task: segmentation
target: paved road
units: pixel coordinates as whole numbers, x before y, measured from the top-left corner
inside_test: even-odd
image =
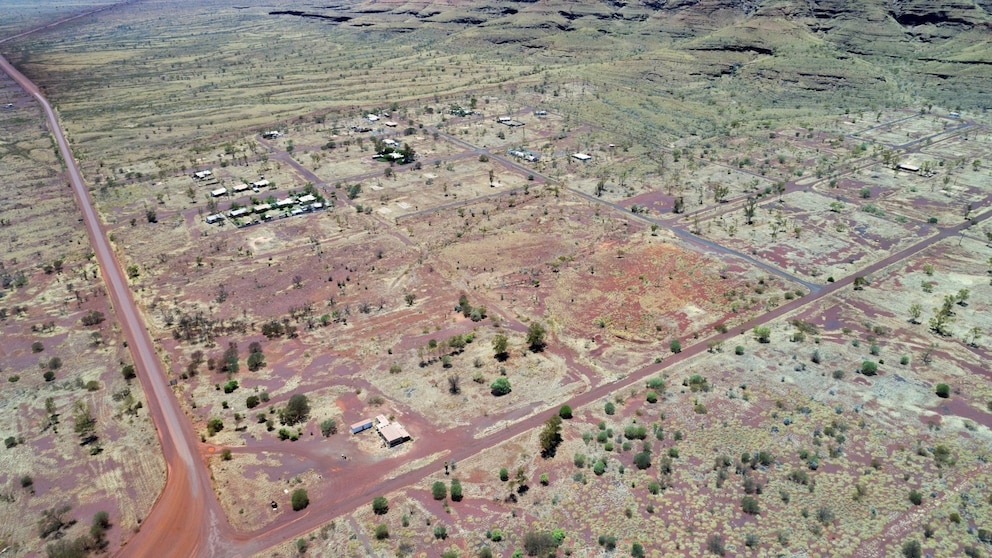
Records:
[[[116,316],[122,328],[148,402],[148,409],[157,429],[167,468],[166,486],[148,517],[143,521],[141,530],[124,548],[129,556],[217,556],[222,554],[220,544],[231,530],[212,490],[208,471],[199,455],[196,434],[181,410],[167,383],[166,372],[154,349],[152,341],[134,301],[120,265],[104,231],[78,167],[55,113],[36,85],[15,68],[4,58],[0,56],[0,68],[12,78],[41,105],[65,163],[67,175],[82,212],[88,235],[109,292]]]

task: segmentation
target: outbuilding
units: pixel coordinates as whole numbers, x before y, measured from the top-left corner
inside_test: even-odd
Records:
[[[362,419],[364,420],[355,423],[350,426],[350,430],[352,434],[356,434],[365,430],[372,428],[373,424],[372,419]]]
[[[576,153],[572,155],[573,158],[580,161],[588,161],[592,159],[593,158],[589,155],[584,153]]]
[[[227,189],[222,187],[211,191],[210,194],[213,197],[218,197],[223,195],[227,193]]]

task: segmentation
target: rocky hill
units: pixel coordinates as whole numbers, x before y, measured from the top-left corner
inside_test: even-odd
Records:
[[[477,2],[454,0],[361,0],[272,10],[272,15],[321,19],[329,24],[389,33],[435,33],[456,48],[510,54],[522,51],[535,61],[571,59],[591,61],[656,59],[657,65],[634,64],[616,69],[619,79],[649,79],[652,74],[665,74],[666,61],[674,56],[689,63],[689,74],[717,76],[731,73],[755,81],[807,91],[847,88],[872,96],[872,89],[916,89],[921,96],[951,105],[988,107],[992,102],[984,93],[992,83],[992,0],[722,0],[492,0]]]

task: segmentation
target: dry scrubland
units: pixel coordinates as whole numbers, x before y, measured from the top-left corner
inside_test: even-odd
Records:
[[[306,487],[314,507],[430,464],[438,471],[388,497],[390,511],[380,517],[367,504],[265,554],[342,556],[476,555],[484,545],[500,556],[560,543],[559,552],[586,557],[643,544],[647,555],[896,555],[910,539],[937,555],[990,554],[980,534],[992,529],[989,468],[990,225],[987,220],[927,247],[917,244],[988,211],[992,137],[977,112],[959,120],[921,96],[911,63],[898,61],[885,71],[862,60],[846,62],[796,29],[756,27],[645,48],[638,40],[589,26],[550,35],[526,16],[516,30],[491,22],[445,40],[460,14],[453,7],[425,18],[435,25],[409,25],[401,14],[359,15],[347,26],[214,2],[175,14],[171,3],[141,2],[14,45],[8,57],[44,86],[57,108],[185,412],[199,432],[220,500],[237,530],[283,528],[294,519],[289,493]],[[35,517],[48,506],[44,473],[34,471],[34,495],[19,485],[31,448],[55,465],[79,452],[79,471],[58,486],[76,487],[80,523],[125,484],[130,498],[111,511],[114,528],[133,529],[161,484],[161,459],[134,449],[154,436],[141,411],[131,419],[120,367],[128,361],[109,319],[95,328],[75,325],[91,309],[110,314],[36,108],[11,90],[17,109],[0,113],[25,137],[2,144],[7,175],[21,177],[8,218],[4,270],[28,279],[5,297],[3,375],[14,376],[3,431],[44,432],[4,452],[9,517]],[[233,219],[208,226],[205,215],[304,195],[319,196],[326,208],[238,229]],[[65,422],[75,398],[91,402],[104,452],[91,458],[64,423],[57,437],[45,424],[44,398],[51,389]],[[487,439],[523,420],[548,417],[577,397],[554,457],[542,457],[538,428],[490,448]],[[346,425],[379,414],[401,421],[414,441],[384,449],[372,431],[351,437]],[[419,158],[406,166],[372,160],[383,137],[411,146]],[[293,394],[307,394],[311,410],[299,423],[283,415]],[[37,549],[33,522],[22,522],[4,540]],[[115,465],[97,481],[84,478],[87,459]],[[525,337],[535,323],[546,329],[545,345],[532,351]],[[41,377],[54,350],[65,362],[51,383]],[[751,320],[786,305],[791,311],[753,330]],[[869,273],[863,270],[909,247],[916,251]],[[271,185],[235,194],[233,187],[265,177]],[[758,58],[744,47],[758,42],[777,54]],[[495,397],[490,384],[506,378],[513,391]],[[534,163],[509,155],[509,148],[541,155]],[[441,463],[465,451],[446,477]],[[454,477],[461,481],[463,498],[449,495]],[[515,128],[494,121],[502,115],[525,123]],[[586,21],[573,11],[550,21]],[[205,168],[214,176],[198,182],[189,175]],[[432,496],[435,481],[446,483],[445,496]],[[897,169],[899,162],[924,167],[920,173]],[[713,49],[743,40],[738,52]],[[855,275],[858,283],[823,293]],[[62,272],[42,267],[62,257]],[[54,319],[55,330],[29,331]],[[779,76],[802,74],[787,87]],[[492,348],[504,336],[506,355]]]
[[[111,527],[104,538],[112,548],[127,540],[146,515],[164,483],[164,469],[154,428],[143,407],[144,395],[136,381],[126,380],[121,371],[130,359],[118,329],[71,192],[60,175],[60,164],[38,105],[5,76],[0,85],[1,97],[15,106],[0,111],[0,125],[6,131],[0,147],[0,174],[5,176],[0,224],[4,253],[0,271],[4,287],[0,305],[0,373],[3,379],[0,426],[5,443],[0,459],[0,546],[19,555],[35,553],[64,533],[64,542],[87,534],[94,513],[107,511]],[[45,510],[58,510],[64,506],[72,508],[57,515],[65,525],[39,539],[39,520]],[[97,315],[102,317],[84,325],[84,319]]]

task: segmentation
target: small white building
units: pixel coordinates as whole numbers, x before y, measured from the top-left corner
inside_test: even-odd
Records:
[[[236,192],[242,192],[246,191],[251,187],[247,184],[242,183],[237,185],[233,186],[233,191]]]
[[[272,209],[272,205],[265,203],[253,206],[252,211],[257,214],[264,213]]]
[[[396,122],[392,121],[388,121],[384,122],[384,125],[388,127],[397,127],[398,124]]]
[[[222,187],[211,191],[210,194],[213,197],[218,197],[226,194],[227,193],[227,189]]]
[[[207,224],[212,224],[224,220],[223,214],[212,214],[206,216],[205,220]]]
[[[588,161],[592,159],[593,158],[589,155],[584,153],[576,153],[572,155],[573,158],[580,161]]]
[[[247,215],[249,212],[249,210],[245,208],[238,208],[232,210],[228,212],[228,215],[233,218],[241,217]]]
[[[270,181],[263,179],[252,183],[253,188],[261,188],[266,187],[270,185]]]
[[[918,173],[920,171],[920,167],[914,164],[910,163],[901,163],[898,165],[898,169],[901,170],[914,173]]]
[[[368,114],[365,118],[371,122],[375,122],[379,120],[379,116],[372,114]]]
[[[193,177],[199,180],[203,180],[211,177],[212,175],[212,171],[208,170],[203,170],[205,171],[199,171],[194,173]]]
[[[276,204],[277,208],[283,208],[291,206],[296,204],[296,201],[290,198],[285,198],[287,199],[278,200]]]
[[[307,195],[300,197],[297,201],[298,203],[303,204],[311,203],[316,201],[316,197],[315,196],[311,194],[307,194]]]

